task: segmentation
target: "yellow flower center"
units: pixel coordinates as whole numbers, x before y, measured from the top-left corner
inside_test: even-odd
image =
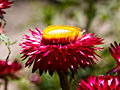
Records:
[[[50,39],[48,40],[53,39],[57,39],[57,40],[61,39],[74,40],[76,36],[79,37],[81,37],[81,33],[80,30],[81,32],[80,28],[74,27],[75,26],[61,25],[53,25],[49,26],[43,30],[43,38],[46,39]]]

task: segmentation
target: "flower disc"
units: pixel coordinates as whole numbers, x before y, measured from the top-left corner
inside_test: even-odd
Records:
[[[74,27],[75,26],[71,26],[65,25],[67,26],[63,25],[51,25],[53,26],[49,26],[43,30],[43,39],[42,40],[44,44],[51,44],[49,43],[54,44],[64,44],[72,42],[78,37],[81,37],[81,33],[80,30],[81,32],[80,28]]]

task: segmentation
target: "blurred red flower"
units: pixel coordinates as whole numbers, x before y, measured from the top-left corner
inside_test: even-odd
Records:
[[[22,68],[21,64],[20,64],[16,61],[13,62],[9,61],[2,61],[1,59],[0,64],[0,78],[6,78],[7,76],[11,76],[9,77],[14,76],[14,74]]]
[[[14,1],[4,0],[0,0],[0,17],[3,18],[3,14],[4,14],[6,13],[2,10],[4,9],[12,7],[9,5],[15,2]]]
[[[8,0],[0,0],[0,9],[4,9],[12,7],[9,5],[15,2],[13,1],[10,2],[9,0]]]
[[[111,76],[109,75],[105,76],[101,75],[97,77],[95,76],[90,76],[87,78],[85,79],[87,80],[83,80],[79,81],[79,86],[78,84],[77,90],[120,90],[120,76]]]
[[[24,59],[29,58],[27,62],[26,61],[26,66],[31,66],[31,65],[34,61],[34,64],[32,72],[36,71],[38,68],[41,76],[44,70],[45,72],[48,70],[50,75],[52,75],[55,70],[58,72],[59,72],[63,71],[66,75],[68,71],[69,68],[72,73],[74,73],[78,71],[76,70],[80,67],[85,69],[88,66],[90,66],[95,63],[94,59],[97,60],[97,59],[95,56],[101,57],[99,55],[95,53],[95,51],[99,51],[103,48],[101,47],[96,47],[96,45],[98,45],[103,44],[103,40],[93,33],[87,34],[83,34],[80,32],[80,28],[78,28],[73,26],[69,26],[59,25],[61,26],[56,25],[52,25],[52,26],[47,27],[43,32],[36,28],[37,33],[31,30],[30,31],[33,37],[27,35],[23,38],[23,42],[19,45],[22,47],[21,52],[21,54],[23,54],[22,58]]]
[[[118,72],[120,75],[120,43],[119,46],[115,40],[114,45],[112,43],[111,46],[109,49],[109,53],[110,52],[112,56],[115,60],[117,63],[116,64],[118,65],[107,73],[113,73]]]

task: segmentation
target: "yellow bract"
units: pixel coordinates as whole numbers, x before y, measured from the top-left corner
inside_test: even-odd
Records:
[[[48,39],[63,39],[61,38],[68,39],[74,39],[76,36],[81,37],[81,31],[80,33],[81,29],[73,26],[65,25],[52,25],[50,26],[49,26],[43,30],[43,38]]]

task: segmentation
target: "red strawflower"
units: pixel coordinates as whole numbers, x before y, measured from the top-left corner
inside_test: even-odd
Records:
[[[93,33],[81,35],[80,29],[76,27],[72,26],[68,26],[60,25],[61,26],[56,25],[52,25],[52,26],[47,27],[43,32],[36,28],[37,33],[31,30],[30,31],[33,37],[26,35],[25,36],[23,39],[23,43],[20,44],[21,48],[22,46],[21,52],[23,60],[27,58],[28,58],[28,61],[26,62],[26,66],[31,66],[31,65],[34,61],[34,64],[32,72],[36,71],[38,68],[41,76],[44,70],[45,72],[48,70],[50,75],[52,75],[55,70],[58,72],[63,71],[66,75],[68,71],[69,68],[73,73],[78,71],[76,70],[80,67],[85,69],[88,66],[90,66],[95,63],[94,59],[97,60],[97,59],[95,56],[101,57],[99,55],[95,53],[95,51],[99,51],[103,48],[94,46],[97,45],[103,44],[103,40]]]
[[[114,73],[117,72],[120,73],[120,44],[118,45],[116,41],[114,42],[114,45],[113,44],[111,44],[111,47],[109,48],[109,52],[111,53],[112,56],[115,59],[116,62],[118,62],[116,63],[117,64],[117,66],[107,73],[112,73],[113,71]],[[115,46],[114,46],[115,45]]]
[[[16,61],[13,62],[9,61],[2,61],[1,59],[0,64],[0,78],[6,78],[7,76],[11,76],[9,77],[14,76],[15,73],[21,69],[21,64],[20,64]]]
[[[86,78],[85,82],[84,80],[79,81],[79,86],[78,84],[77,90],[120,90],[120,76],[111,76],[109,75],[105,76],[101,75],[97,77],[95,76],[88,76],[90,77]]]
[[[2,9],[10,8],[11,7],[10,4],[14,3],[14,1],[4,0],[0,0],[0,17],[3,17],[3,13],[4,15],[5,13]]]

